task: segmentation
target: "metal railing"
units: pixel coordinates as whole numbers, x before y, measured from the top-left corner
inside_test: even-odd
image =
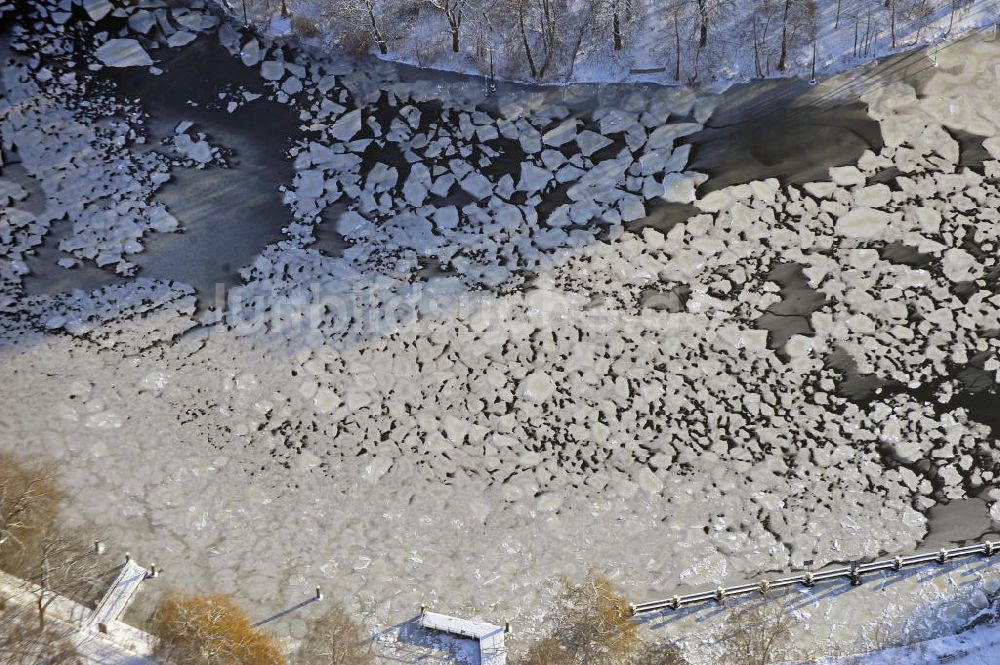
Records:
[[[757,583],[748,583],[727,587],[718,587],[714,590],[673,596],[667,599],[631,605],[632,614],[639,614],[668,609],[675,610],[685,606],[712,601],[720,602],[726,598],[754,593],[766,594],[771,591],[799,585],[809,587],[821,582],[837,579],[849,579],[852,585],[861,585],[863,575],[882,571],[897,572],[904,568],[934,563],[943,564],[953,560],[976,555],[990,557],[1000,551],[1000,543],[986,541],[976,544],[948,549],[943,548],[933,553],[927,553],[870,562],[783,577],[775,580],[763,580]]]

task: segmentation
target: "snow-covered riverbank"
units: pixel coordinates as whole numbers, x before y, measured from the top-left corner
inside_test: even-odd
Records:
[[[426,68],[539,84],[632,82],[674,85],[697,84],[718,91],[736,83],[765,78],[823,78],[894,54],[958,38],[996,23],[1000,13],[995,3],[978,0],[892,0],[886,3],[867,0],[745,0],[729,4],[714,0],[691,2],[636,0],[596,3],[591,0],[575,0],[552,7],[553,16],[546,20],[527,9],[523,24],[516,21],[522,4],[497,2],[476,6],[466,0],[450,0],[432,3],[395,0],[285,0],[282,4],[261,0],[213,0],[238,22],[247,17],[265,36],[295,36],[322,49],[364,51],[388,61]],[[534,52],[541,47],[551,60],[545,72],[532,74],[524,44]],[[445,8],[461,18],[458,52],[454,50]],[[620,50],[613,45],[615,13],[622,27]],[[555,30],[552,46],[546,46],[545,29]],[[780,66],[783,40],[787,51],[785,67]],[[527,42],[517,37],[524,24]]]
[[[993,665],[1000,657],[1000,627],[994,623],[987,623],[953,635],[948,635],[908,645],[891,647],[871,652],[839,658],[825,658],[815,661],[814,665],[937,665],[944,663],[951,665]]]

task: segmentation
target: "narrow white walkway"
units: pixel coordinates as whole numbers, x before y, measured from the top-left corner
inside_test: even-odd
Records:
[[[113,582],[87,621],[90,626],[108,625],[117,620],[124,611],[141,582],[147,578],[148,571],[131,560],[124,564]]]
[[[58,596],[52,602],[47,615],[50,622],[64,627],[72,642],[81,656],[85,665],[156,665],[150,657],[157,643],[154,637],[136,628],[118,621],[112,621],[108,626],[108,634],[99,633],[92,619],[95,613],[88,608],[64,597]],[[0,595],[9,603],[32,609],[38,593],[38,586],[0,571]]]
[[[480,658],[480,665],[506,665],[505,632],[503,627],[487,623],[468,620],[425,611],[421,613],[420,623],[422,627],[476,640],[479,642]]]

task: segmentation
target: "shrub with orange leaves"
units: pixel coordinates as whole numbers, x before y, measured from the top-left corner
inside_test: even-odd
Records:
[[[638,628],[632,617],[631,609],[626,599],[615,591],[612,581],[592,571],[581,584],[575,584],[566,579],[562,579],[558,604],[547,617],[551,627],[549,635],[532,646],[521,661],[526,665],[576,665],[581,663],[600,665],[625,665],[632,662],[641,651]]]
[[[280,646],[273,636],[255,629],[242,609],[228,596],[221,594],[188,594],[172,590],[167,592],[157,605],[152,618],[152,628],[161,640],[158,655],[161,661],[173,665],[284,665],[285,661]]]

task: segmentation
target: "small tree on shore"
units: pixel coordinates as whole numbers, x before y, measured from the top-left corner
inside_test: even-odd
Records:
[[[770,665],[779,661],[782,653],[791,643],[791,632],[796,621],[789,608],[777,598],[766,596],[762,599],[748,601],[731,609],[725,624],[725,641],[723,662],[729,665]]]
[[[451,38],[451,48],[454,53],[458,53],[460,49],[460,32],[465,16],[466,10],[469,4],[468,0],[422,0],[445,17]]]
[[[171,665],[284,665],[285,661],[279,644],[271,635],[255,629],[242,609],[228,596],[220,594],[186,594],[172,589],[166,593],[157,605],[152,618],[153,631],[160,639],[157,656],[161,662]]]
[[[549,636],[539,640],[533,644],[520,662],[521,665],[573,665],[573,655],[555,636]]]
[[[781,28],[780,53],[776,70],[785,72],[789,56],[796,49],[802,45],[810,42],[815,38],[816,30],[817,11],[815,0],[784,0],[781,15]]]
[[[375,661],[369,650],[365,633],[361,625],[341,605],[334,605],[311,626],[308,634],[299,650],[297,662],[303,665],[374,665]]]
[[[394,25],[389,11],[397,8],[388,0],[326,0],[323,6],[323,13],[327,20],[332,21],[346,38],[351,50],[364,52],[373,42],[378,48],[380,53],[384,55],[388,53],[389,29],[387,25]]]
[[[644,644],[629,665],[689,665],[687,660],[683,655],[679,647],[671,643],[654,643],[650,644]]]
[[[523,662],[527,665],[557,664],[578,665],[627,665],[641,653],[637,624],[632,619],[630,606],[624,597],[616,593],[610,580],[600,574],[590,573],[579,585],[562,580],[558,604],[548,618],[552,628],[550,634],[530,648]]]

